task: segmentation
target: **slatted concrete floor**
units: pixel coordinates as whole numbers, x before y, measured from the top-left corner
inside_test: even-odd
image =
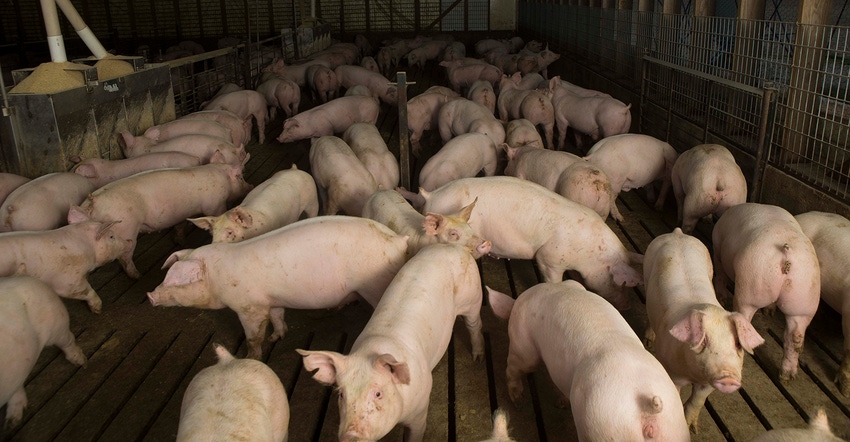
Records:
[[[136,281],[126,277],[115,262],[96,270],[89,279],[105,302],[102,315],[91,314],[83,302],[65,301],[71,315],[71,327],[90,362],[82,369],[69,364],[55,347],[44,350],[26,386],[29,402],[21,426],[3,431],[2,440],[29,441],[85,441],[172,440],[176,433],[182,396],[193,375],[216,361],[211,343],[219,342],[239,356],[246,354],[243,331],[235,314],[229,310],[200,310],[188,308],[152,308],[144,295],[163,280],[162,262],[174,251],[209,243],[208,233],[191,227],[183,246],[175,244],[173,230],[143,235],[136,250],[136,264],[144,276]],[[823,306],[808,332],[799,378],[786,384],[777,381],[784,326],[780,312],[773,318],[758,314],[753,322],[767,342],[745,361],[744,388],[732,395],[712,394],[702,412],[696,441],[748,441],[769,428],[802,427],[816,408],[823,406],[837,435],[850,438],[850,401],[839,393],[832,382],[842,355],[840,316]],[[528,377],[527,393],[518,407],[510,403],[504,379],[508,344],[505,322],[494,317],[486,305],[482,310],[486,348],[485,362],[472,362],[468,335],[458,320],[453,341],[434,373],[426,439],[430,441],[476,441],[490,433],[490,412],[500,406],[510,413],[512,435],[520,441],[571,441],[576,439],[570,410],[556,408],[557,396],[544,368]],[[283,341],[265,345],[264,360],[281,378],[289,397],[291,409],[290,441],[335,441],[338,423],[335,392],[311,380],[294,348],[328,349],[346,352],[368,320],[371,309],[362,301],[334,311],[287,311],[288,333]],[[636,191],[621,196],[620,208],[627,221],[621,224],[608,221],[629,249],[643,253],[653,237],[671,231],[675,224],[675,209],[672,200],[663,213],[655,212]],[[308,141],[281,145],[272,140],[282,127],[280,119],[270,124],[267,146],[251,145],[246,177],[254,185],[293,163],[308,171]],[[499,260],[484,257],[479,263],[484,284],[515,296],[539,281],[531,262]],[[640,337],[646,325],[642,288],[632,290],[634,308],[624,315]],[[438,68],[425,73],[409,72],[416,85],[410,88],[410,96],[445,80]],[[395,108],[383,107],[379,126],[392,147],[397,144]],[[697,234],[706,242],[711,226],[701,224]],[[435,133],[425,138],[432,152],[439,144]],[[399,427],[384,440],[402,440]]]

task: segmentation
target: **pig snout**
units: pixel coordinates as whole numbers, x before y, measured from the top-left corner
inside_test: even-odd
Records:
[[[475,248],[475,257],[476,259],[482,256],[489,254],[492,245],[489,240],[485,240]]]
[[[732,393],[736,391],[740,388],[741,384],[739,380],[729,374],[726,374],[721,377],[716,379],[712,382],[712,386],[719,391],[723,393]]]
[[[154,295],[153,292],[149,292],[148,291],[147,296],[152,306],[157,307],[159,302],[158,301]]]

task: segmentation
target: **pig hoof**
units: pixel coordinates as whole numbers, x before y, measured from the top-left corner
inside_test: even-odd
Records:
[[[839,389],[842,395],[846,397],[850,397],[850,386],[846,381],[839,384]]]
[[[788,371],[783,370],[781,374],[780,375],[780,381],[783,382],[788,382],[794,380],[796,377],[796,373],[795,373]]]

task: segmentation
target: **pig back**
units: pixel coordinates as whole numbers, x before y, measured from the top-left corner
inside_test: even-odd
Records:
[[[0,232],[18,231],[51,230],[67,224],[66,216],[71,205],[80,204],[95,187],[87,178],[72,172],[59,172],[45,175],[23,184],[10,193],[0,207]]]

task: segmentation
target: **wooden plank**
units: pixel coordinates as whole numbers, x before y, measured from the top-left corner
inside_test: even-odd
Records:
[[[329,434],[336,436],[339,424],[339,418],[334,422],[325,418],[326,410],[330,404],[334,404],[337,400],[336,394],[331,387],[327,387],[312,379],[312,374],[302,369],[290,398],[290,415],[300,417],[290,420],[290,434],[299,435],[299,439],[306,440],[317,440],[321,434]],[[345,336],[338,334],[323,333],[316,334],[310,345],[309,350],[329,350],[342,352],[345,342]]]
[[[491,413],[487,371],[486,363],[482,360],[473,362],[469,334],[461,316],[454,325],[452,346],[449,351],[453,350],[454,417],[449,415],[449,419],[454,419],[456,430],[454,436],[456,440],[481,440],[491,432]]]

